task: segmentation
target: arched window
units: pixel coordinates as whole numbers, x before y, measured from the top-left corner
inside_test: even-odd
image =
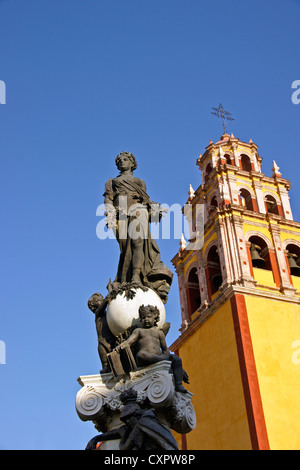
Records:
[[[286,245],[287,254],[288,266],[290,271],[290,275],[300,277],[300,249],[297,245],[291,244]]]
[[[243,188],[241,188],[239,194],[240,200],[240,204],[246,208],[248,210],[249,210],[253,211],[253,207],[252,198],[250,192]]]
[[[216,246],[212,246],[208,252],[207,261],[207,280],[210,294],[212,295],[217,292],[222,283],[222,276],[220,263],[218,251]]]
[[[242,156],[241,154],[241,166],[244,171],[248,171],[248,172],[252,171],[252,167],[250,159],[248,155],[243,154]]]
[[[191,319],[192,314],[200,307],[201,303],[201,298],[200,293],[199,282],[196,268],[192,268],[189,274],[188,279],[186,286],[186,290],[188,307],[188,311],[190,319]]]
[[[272,214],[279,215],[277,203],[276,199],[272,196],[271,195],[267,195],[265,198],[265,204],[267,212]]]
[[[211,172],[213,168],[211,163],[210,163],[206,166],[205,175],[205,183],[208,180],[209,176],[209,175]]]
[[[215,207],[218,207],[218,204],[216,196],[213,196],[210,202],[209,208],[208,211],[209,209],[209,214],[213,212],[215,209]]]
[[[213,196],[210,203],[211,206],[216,207],[218,206],[217,200],[216,196]]]
[[[258,236],[252,236],[249,238],[250,246],[250,251],[252,263],[253,267],[272,271],[272,269],[270,257],[268,247],[266,243],[263,239]]]
[[[225,154],[224,157],[226,159],[226,163],[231,165],[235,164],[232,162],[231,156],[229,154]]]

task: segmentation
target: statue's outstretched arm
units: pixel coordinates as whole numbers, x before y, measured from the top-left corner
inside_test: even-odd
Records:
[[[96,448],[97,443],[102,441],[118,439],[123,439],[126,432],[126,426],[120,426],[122,427],[107,432],[96,436],[89,441],[86,447],[86,450],[95,450]]]

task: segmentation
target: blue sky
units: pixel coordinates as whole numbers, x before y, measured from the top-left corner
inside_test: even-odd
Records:
[[[97,373],[100,369],[93,315],[87,308],[87,300],[92,293],[99,291],[105,294],[108,280],[115,276],[118,258],[118,246],[114,240],[99,240],[96,235],[96,208],[101,203],[105,180],[117,174],[114,157],[124,149],[134,153],[138,162],[137,176],[145,180],[152,200],[170,204],[186,202],[189,183],[196,189],[202,180],[195,163],[199,153],[203,153],[210,140],[217,141],[222,133],[222,123],[210,113],[221,102],[236,118],[227,129],[243,141],[255,141],[263,158],[263,172],[271,176],[272,161],[276,160],[283,177],[292,180],[291,203],[295,220],[300,220],[299,149],[300,106],[292,103],[292,81],[300,80],[299,59],[300,34],[299,29],[300,2],[295,0],[210,1],[194,0],[0,0],[0,79],[6,83],[6,105],[0,105],[0,123],[1,259],[0,340],[6,344],[6,364],[0,364],[0,449],[83,449],[90,438],[96,434],[92,424],[81,422],[75,411],[75,396],[79,388],[77,376]],[[181,322],[177,280],[175,276],[166,308],[171,330],[167,339],[169,344],[176,339]],[[179,240],[158,240],[163,261],[173,269],[170,261],[179,249]]]

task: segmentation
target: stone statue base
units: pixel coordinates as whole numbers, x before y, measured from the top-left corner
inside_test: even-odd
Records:
[[[145,409],[154,409],[160,422],[164,425],[180,434],[186,434],[196,427],[195,411],[191,402],[192,392],[183,393],[175,391],[174,382],[170,361],[162,361],[155,364],[140,368],[116,378],[112,373],[82,376],[77,379],[82,388],[76,395],[76,410],[81,420],[86,421],[92,421],[98,431],[103,433],[117,428],[121,425],[120,414],[124,406],[120,398],[121,393],[132,388],[137,394],[136,402]],[[102,450],[112,450],[119,449],[119,440],[110,440],[101,445]]]

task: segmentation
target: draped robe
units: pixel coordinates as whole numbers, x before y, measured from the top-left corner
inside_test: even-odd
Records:
[[[134,206],[141,205],[147,218],[146,222],[139,224],[143,241],[143,249],[144,257],[143,266],[141,266],[141,281],[145,286],[154,288],[162,299],[167,296],[160,289],[169,290],[172,280],[173,275],[160,259],[160,252],[157,244],[151,235],[149,226],[150,222],[150,217],[151,201],[146,191],[146,186],[144,181],[131,175],[129,176],[120,175],[107,181],[104,194],[105,200],[105,204],[112,204],[116,211],[116,221],[114,229],[115,234],[120,247],[120,255],[117,275],[115,281],[122,283],[131,281],[133,272],[132,269],[133,244],[129,233],[130,223],[137,225],[137,217],[134,213],[130,213],[130,209]],[[127,200],[127,214],[124,221],[124,216],[122,212],[123,203],[120,205],[120,196],[126,196]],[[120,233],[121,223],[125,224],[125,237],[121,238]],[[124,225],[122,229],[124,233]]]

